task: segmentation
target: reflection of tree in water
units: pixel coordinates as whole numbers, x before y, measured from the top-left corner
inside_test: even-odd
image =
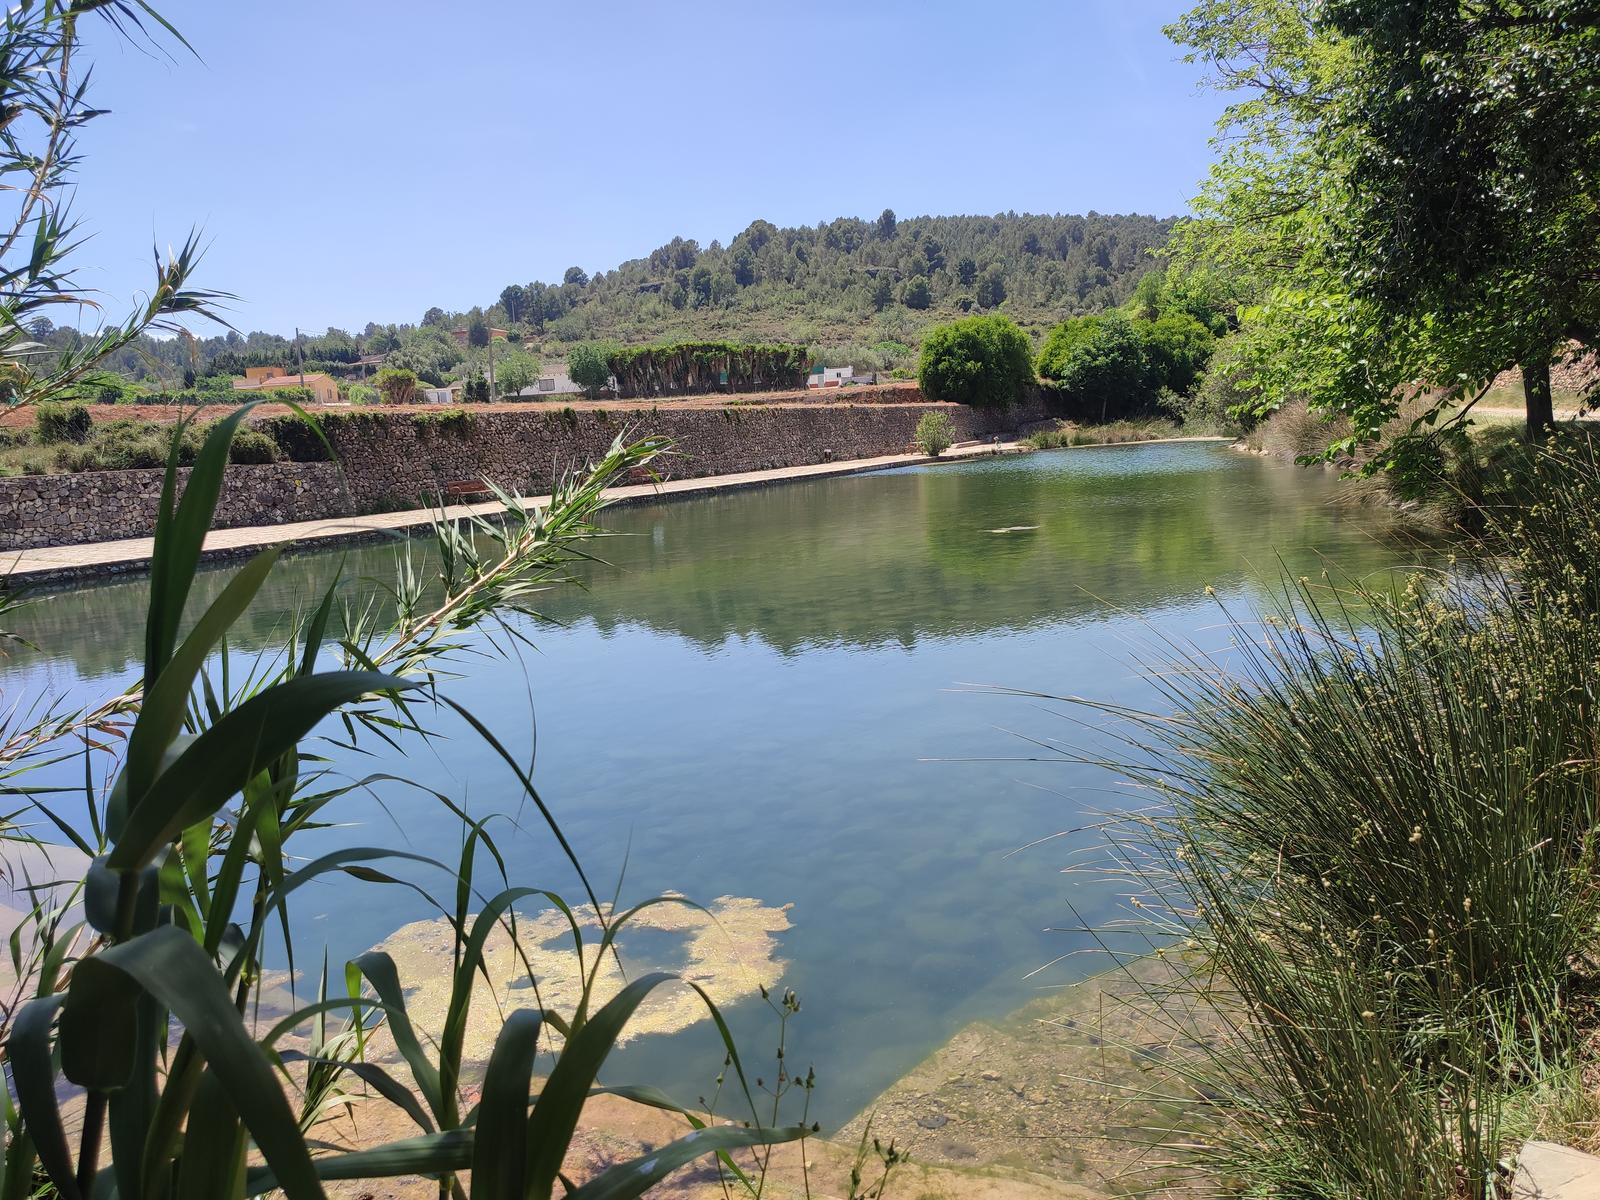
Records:
[[[599,546],[610,564],[581,571],[592,590],[556,589],[545,596],[547,615],[566,623],[591,618],[604,633],[634,623],[712,648],[732,637],[755,637],[786,654],[818,644],[910,646],[922,638],[1037,627],[1117,608],[1139,610],[1191,598],[1208,583],[1224,591],[1279,571],[1279,559],[1296,570],[1312,570],[1320,552],[1354,574],[1394,563],[1395,550],[1378,542],[1370,515],[1335,508],[1326,478],[1210,447],[1169,446],[1054,453],[905,472],[834,479],[614,511],[607,522],[624,535]],[[140,579],[50,596],[18,619],[19,632],[89,677],[130,669],[136,664],[146,584]],[[281,639],[281,613],[315,605],[341,555],[327,552],[288,559],[239,629],[234,645],[247,651]],[[348,550],[351,601],[392,582],[397,551],[392,545]],[[195,589],[194,613],[225,584],[227,572],[207,572]],[[1038,529],[997,535],[989,530],[1028,525]]]

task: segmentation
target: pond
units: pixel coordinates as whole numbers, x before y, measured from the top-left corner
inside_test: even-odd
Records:
[[[817,1066],[816,1117],[840,1123],[968,1021],[999,1014],[1102,965],[1079,928],[1117,915],[1116,892],[1068,869],[1098,844],[1094,813],[1128,803],[1107,772],[1034,757],[1028,738],[1077,738],[1073,721],[1035,702],[962,688],[980,683],[1134,704],[1154,700],[1143,670],[1165,640],[1223,646],[1219,600],[1245,611],[1285,574],[1314,574],[1327,561],[1355,576],[1394,568],[1421,553],[1386,540],[1374,515],[1334,505],[1330,479],[1204,443],[1038,453],[808,482],[612,511],[606,565],[585,571],[588,589],[552,592],[544,609],[558,624],[521,623],[538,648],[518,661],[478,657],[447,690],[523,753],[537,712],[536,781],[602,892],[637,899],[672,890],[702,900],[739,897],[784,911],[775,951],[804,1008],[792,1028],[790,1064]],[[135,580],[53,595],[14,622],[41,650],[17,653],[0,671],[7,696],[57,691],[89,699],[124,685],[136,670],[145,585]],[[400,888],[329,885],[302,892],[296,941],[302,958],[325,942],[335,963],[434,913]],[[350,798],[305,852],[344,842],[400,844],[453,860],[460,831],[435,803],[398,788]],[[409,754],[397,772],[460,799],[475,813],[522,810],[516,786],[482,741],[440,717],[447,739]],[[678,1033],[640,1037],[621,1051],[607,1077],[666,1084],[688,1099],[707,1093],[721,1058],[705,1021]],[[311,602],[342,557],[347,574],[391,579],[395,549],[383,546],[288,559],[257,605],[266,615]],[[577,892],[549,835],[526,819],[520,834],[500,828],[514,882]],[[769,1062],[774,1024],[758,1002],[743,1001],[730,1014],[751,1059]],[[640,970],[666,935],[650,930],[627,947]],[[261,616],[248,636],[266,645],[272,626]]]

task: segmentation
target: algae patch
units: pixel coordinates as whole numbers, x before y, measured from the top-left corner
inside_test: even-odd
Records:
[[[776,935],[790,927],[787,904],[775,908],[752,898],[724,896],[703,909],[679,902],[655,904],[630,917],[615,939],[618,952],[595,963],[601,928],[593,907],[582,906],[573,911],[584,943],[583,969],[596,973],[590,1012],[614,996],[625,983],[653,971],[670,971],[704,989],[720,1008],[758,994],[759,988],[775,984],[787,966],[779,956]],[[550,909],[516,918],[516,945],[503,924],[497,925],[485,944],[484,965],[474,990],[465,1049],[466,1059],[485,1060],[507,1013],[532,1006],[571,1015],[581,996],[582,984],[572,927],[561,911]],[[435,1029],[443,1027],[451,986],[454,939],[449,923],[440,917],[404,925],[377,947],[393,956],[407,991],[407,1009],[418,1028]],[[620,1040],[624,1042],[647,1033],[675,1033],[709,1017],[700,995],[682,983],[657,987],[629,1022]]]

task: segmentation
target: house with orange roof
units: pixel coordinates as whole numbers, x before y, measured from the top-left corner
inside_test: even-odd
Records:
[[[337,381],[325,373],[287,374],[281,366],[246,367],[244,380],[236,379],[232,381],[233,390],[264,391],[291,388],[304,388],[310,391],[313,402],[320,404],[338,403],[339,398]]]

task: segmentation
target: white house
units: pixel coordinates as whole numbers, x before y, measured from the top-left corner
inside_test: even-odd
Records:
[[[852,366],[832,367],[819,366],[811,368],[807,381],[807,387],[814,388],[839,387],[845,382],[854,379],[854,371]]]

